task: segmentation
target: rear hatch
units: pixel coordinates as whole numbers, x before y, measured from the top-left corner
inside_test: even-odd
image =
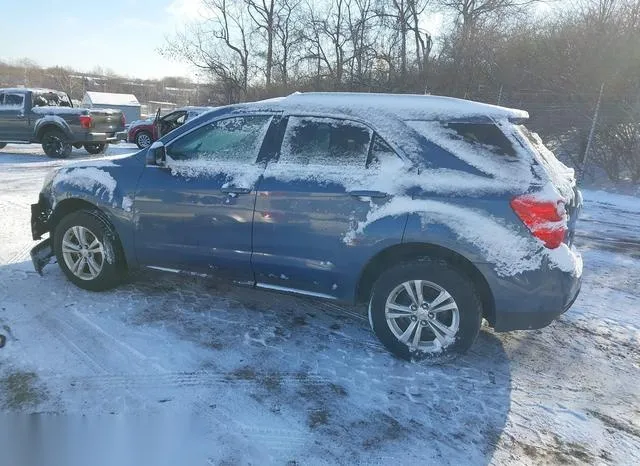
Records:
[[[125,123],[123,114],[121,111],[113,109],[91,109],[90,114],[92,117],[92,132],[103,133],[116,133],[124,130],[124,125]]]
[[[575,173],[573,169],[568,167],[558,160],[553,153],[544,144],[538,135],[530,131],[523,125],[517,125],[518,131],[524,138],[534,155],[536,161],[539,165],[541,169],[548,177],[550,182],[564,200],[564,209],[567,216],[567,231],[564,242],[570,246],[573,244],[575,233],[576,223],[582,208],[582,196],[576,184]]]

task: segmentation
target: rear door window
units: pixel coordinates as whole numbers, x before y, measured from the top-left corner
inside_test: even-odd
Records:
[[[372,135],[372,131],[364,125],[353,121],[330,118],[306,117],[289,117],[288,124],[284,135],[280,159],[284,163],[303,165],[322,165],[328,167],[359,167],[364,168],[366,164]]]

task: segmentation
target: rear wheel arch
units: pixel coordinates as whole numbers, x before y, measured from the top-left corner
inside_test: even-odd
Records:
[[[56,205],[49,219],[48,225],[51,237],[53,241],[54,232],[59,222],[71,213],[83,210],[90,212],[104,223],[113,233],[116,244],[122,254],[123,259],[126,260],[126,256],[124,253],[122,242],[116,228],[107,215],[107,214],[94,204],[83,199],[71,198],[62,201]]]
[[[415,261],[421,258],[439,259],[444,260],[452,266],[469,277],[474,284],[481,300],[483,311],[483,317],[493,326],[495,322],[495,303],[493,295],[488,283],[484,276],[473,263],[463,256],[447,248],[427,243],[405,243],[386,248],[373,257],[366,265],[361,273],[356,290],[356,302],[361,303],[368,303],[374,284],[384,270],[401,263]]]
[[[58,124],[54,122],[45,122],[39,126],[37,130],[36,137],[36,142],[42,142],[42,138],[46,132],[53,130],[61,132],[67,137],[69,136],[68,132],[65,128]]]

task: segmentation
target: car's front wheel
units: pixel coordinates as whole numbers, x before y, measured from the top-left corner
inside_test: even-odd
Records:
[[[124,258],[115,232],[112,227],[99,211],[89,210],[80,210],[65,216],[58,224],[54,232],[54,250],[59,266],[71,282],[82,288],[93,291],[103,291],[117,286],[124,278],[126,274],[126,268]]]
[[[473,283],[470,279],[447,262],[440,260],[423,259],[418,261],[400,264],[389,269],[381,275],[374,285],[369,306],[369,320],[374,331],[383,344],[395,355],[403,359],[410,360],[431,359],[435,361],[447,360],[467,351],[476,339],[481,325],[482,307]]]
[[[90,154],[94,155],[99,154],[104,154],[109,146],[108,143],[85,143],[84,146],[85,150]]]
[[[146,131],[141,131],[136,134],[135,138],[135,142],[139,149],[144,149],[150,146],[153,142],[153,139],[152,134]]]

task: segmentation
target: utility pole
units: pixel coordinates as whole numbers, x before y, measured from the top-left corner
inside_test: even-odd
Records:
[[[585,172],[587,159],[591,146],[594,133],[597,122],[600,107],[604,88],[604,82],[602,82],[600,90],[599,95],[592,120],[592,122],[587,142],[582,162],[581,173],[580,179],[582,178]]]

